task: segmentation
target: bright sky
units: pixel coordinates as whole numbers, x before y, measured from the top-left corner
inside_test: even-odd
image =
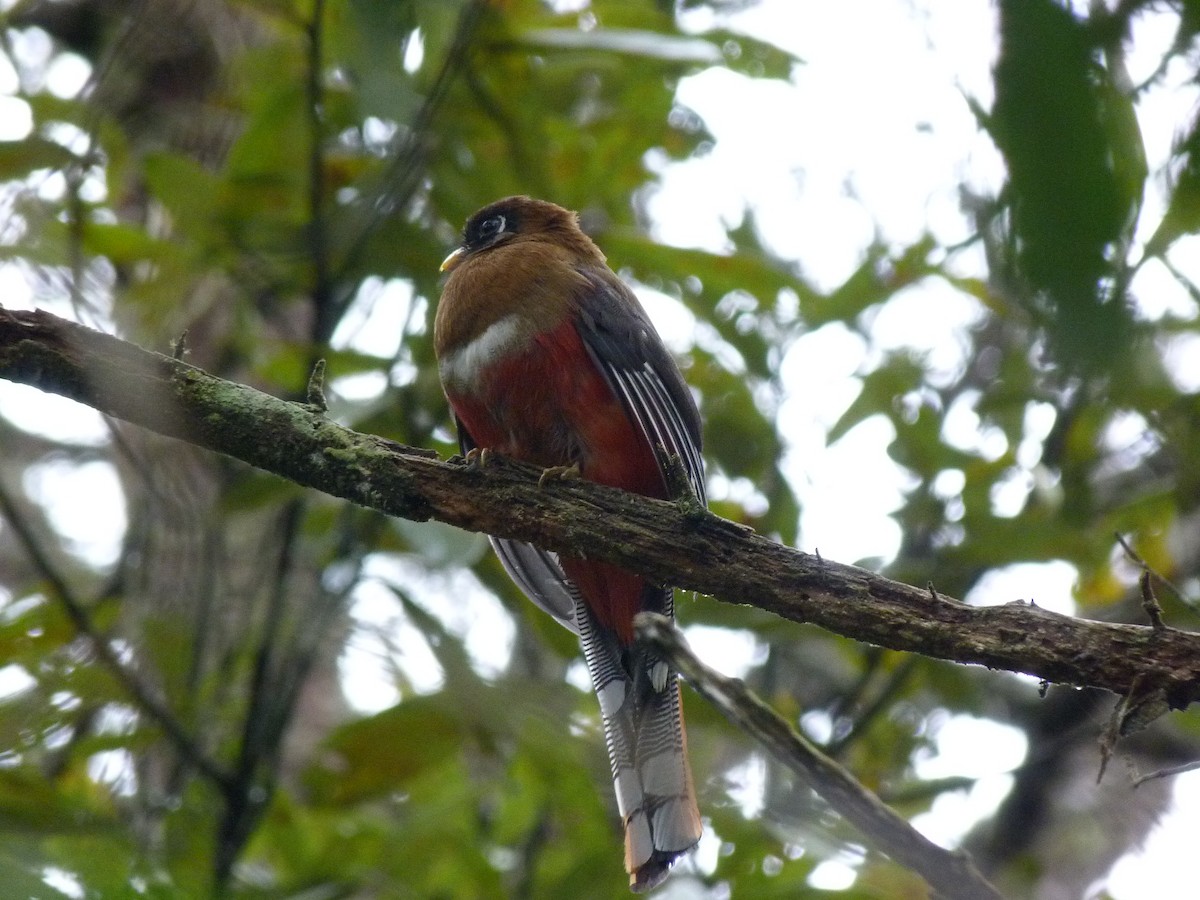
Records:
[[[960,182],[995,191],[1004,173],[989,139],[980,135],[963,95],[990,107],[995,21],[989,0],[846,0],[836,3],[767,0],[720,21],[706,9],[687,14],[688,27],[699,32],[721,23],[785,47],[804,60],[788,81],[757,81],[715,68],[682,81],[677,98],[700,115],[716,139],[710,153],[685,163],[646,160],[660,181],[649,202],[655,237],[666,243],[724,250],[724,227],[737,225],[750,208],[768,246],[798,263],[817,287],[835,287],[855,268],[875,234],[900,247],[930,230],[942,243],[954,243],[970,233],[957,201]],[[893,347],[916,347],[949,374],[964,364],[964,331],[982,315],[976,301],[939,282],[926,282],[892,301],[874,322],[869,343],[834,325],[804,336],[788,350],[783,369],[788,393],[778,423],[791,448],[786,469],[803,505],[801,546],[843,561],[894,556],[901,536],[889,514],[900,504],[905,478],[886,456],[891,427],[881,419],[865,421],[832,446],[825,446],[825,432],[857,394],[857,375]],[[386,583],[414,584],[414,573],[395,561],[376,560],[352,610],[362,624],[343,662],[349,694],[364,711],[384,708],[397,700],[388,666],[401,664],[420,690],[436,690],[442,677],[419,635],[405,621]],[[999,801],[1024,753],[1024,740],[1012,729],[961,715],[943,723],[936,755],[922,763],[922,775],[970,774],[981,779],[972,792],[946,798],[919,823],[936,840],[954,843]],[[1200,832],[1200,775],[1177,778],[1178,809],[1156,829],[1145,849],[1123,859],[1105,887],[1116,900],[1141,898],[1182,899],[1192,878],[1183,844]],[[116,559],[120,529],[79,514],[82,506],[120,510],[117,482],[102,464],[73,470],[51,461],[30,471],[30,487],[51,502],[54,523],[81,553],[101,562]],[[483,671],[504,666],[513,626],[499,605],[468,573],[422,583],[415,598],[445,618]],[[405,283],[372,282],[336,339],[363,350],[389,356],[413,296]],[[0,406],[15,423],[34,432],[107,439],[98,416],[63,400],[0,382]],[[1019,565],[987,575],[970,601],[1003,603],[1036,588],[1038,604],[1070,612],[1075,570],[1064,562]],[[1198,92],[1175,71],[1139,105],[1152,167],[1164,160],[1178,127],[1191,114]],[[742,674],[755,658],[751,638],[692,627],[688,635],[699,652],[732,674]],[[670,299],[645,291],[644,300],[670,345],[685,347],[692,337],[691,317]],[[1191,308],[1161,268],[1145,268],[1146,316]],[[12,89],[11,75],[0,70],[0,138],[18,139],[28,132],[28,111],[2,93]],[[1183,339],[1169,351],[1181,384],[1200,384],[1200,347]],[[991,440],[967,407],[950,422],[955,442],[987,451]],[[1138,27],[1139,50],[1156,51],[1170,43],[1175,20],[1164,13]],[[854,872],[833,862],[814,875],[814,886],[843,887]],[[69,94],[87,74],[68,59],[50,75]],[[1018,510],[1030,485],[1017,481],[995,498],[998,511]],[[0,267],[5,305],[30,292],[13,269]],[[1158,62],[1157,52],[1141,52],[1129,61],[1137,82]],[[952,262],[964,274],[981,274],[983,262],[969,249]],[[381,385],[369,378],[337,385],[346,393],[373,394]],[[1053,410],[1029,410],[1031,429],[1044,433],[1053,422]],[[1151,195],[1146,202],[1145,220],[1155,222],[1162,199]],[[744,802],[753,807],[756,779],[748,771]],[[0,671],[0,692],[19,687]],[[582,666],[572,678],[586,688]]]

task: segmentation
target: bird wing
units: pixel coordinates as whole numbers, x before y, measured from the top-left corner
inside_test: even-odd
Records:
[[[566,579],[555,554],[528,543],[489,535],[489,540],[502,564],[514,582],[536,605],[574,633],[579,631],[575,618],[575,601],[569,592]],[[465,455],[478,446],[461,420],[455,417],[461,452]]]
[[[612,630],[602,627],[586,603],[578,598],[576,617],[587,664],[601,705],[618,804],[626,825],[626,867],[631,873],[631,888],[640,893],[663,881],[673,862],[700,839],[701,823],[689,766],[676,676],[640,643],[625,648]],[[607,268],[591,266],[578,269],[587,283],[575,297],[578,331],[594,363],[665,469],[663,453],[678,457],[701,504],[706,500],[701,449],[701,422],[694,400],[675,363],[631,290]],[[674,618],[672,589],[647,584],[641,607]]]
[[[577,294],[578,327],[585,346],[610,387],[657,455],[659,448],[681,460],[693,489],[702,504],[706,502],[703,463],[701,455],[701,422],[694,400],[676,365],[632,291],[607,268],[590,267],[578,270],[588,286]]]

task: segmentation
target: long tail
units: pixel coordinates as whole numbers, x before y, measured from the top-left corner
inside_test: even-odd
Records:
[[[576,617],[586,661],[600,704],[618,805],[625,827],[625,862],[633,892],[645,892],[662,882],[675,860],[698,842],[702,829],[692,778],[686,755],[686,742],[677,679],[664,662],[651,656],[638,642],[625,646],[614,631],[599,624],[586,604],[576,596]],[[654,606],[670,614],[673,606],[669,589],[661,601],[656,596]]]

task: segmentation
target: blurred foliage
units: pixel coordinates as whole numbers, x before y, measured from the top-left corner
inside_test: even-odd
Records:
[[[472,210],[509,192],[540,195],[576,209],[620,273],[673,299],[697,324],[683,367],[702,404],[715,509],[789,543],[820,544],[799,531],[799,504],[783,469],[781,361],[800,338],[832,325],[872,343],[872,321],[904,291],[938,281],[979,305],[963,366],[948,374],[908,349],[880,352],[858,372],[860,391],[825,437],[831,445],[868,420],[886,420],[908,487],[894,517],[904,537],[889,574],[959,596],[1014,562],[1066,561],[1080,572],[1076,601],[1084,614],[1140,622],[1131,568],[1112,548],[1118,530],[1183,593],[1160,593],[1170,621],[1190,625],[1200,577],[1200,413],[1164,359],[1194,336],[1194,314],[1139,312],[1137,272],[1158,260],[1200,297],[1173,262],[1200,229],[1198,124],[1182,124],[1166,172],[1149,172],[1123,55],[1147,3],[1095,4],[1086,18],[1051,0],[1000,2],[994,108],[975,112],[1005,159],[1009,180],[996,197],[963,196],[989,271],[964,278],[950,249],[928,235],[908,246],[871,245],[843,285],[821,292],[763,244],[752,222],[729,229],[730,254],[655,245],[646,235],[647,154],[687,161],[712,141],[699,117],[674,100],[680,78],[720,65],[754,78],[787,78],[797,59],[723,27],[694,34],[678,24],[685,10],[735,11],[744,0],[592,0],[561,14],[535,0],[127,2],[24,0],[8,11],[1,48],[34,123],[27,137],[0,143],[0,262],[30,285],[36,301],[160,350],[181,338],[192,362],[283,396],[302,397],[312,361],[328,360],[332,414],[355,428],[449,453],[453,445],[428,337],[440,261]],[[612,897],[623,893],[620,838],[592,696],[574,686],[575,640],[521,598],[478,536],[380,519],[239,467],[113,426],[106,439],[61,439],[20,427],[0,410],[0,476],[8,522],[0,525],[0,882],[12,896],[451,897]],[[698,597],[680,616],[754,648],[748,682],[909,817],[972,780],[919,777],[916,767],[953,715],[989,718],[1022,730],[1030,747],[1007,801],[968,838],[981,863],[1016,895],[1036,897],[1051,870],[1088,884],[1141,837],[1164,801],[1162,790],[1106,797],[1090,787],[1064,812],[1071,770],[1092,776],[1107,706],[1090,694],[1038,690],[1016,679],[893,654]],[[690,747],[711,838],[673,878],[703,896],[923,896],[916,878],[869,851],[835,814],[716,715],[687,695]],[[79,552],[37,485],[39,467],[102,463],[119,476],[125,509],[96,509],[122,540],[115,562]],[[1196,755],[1195,717],[1179,714],[1152,727],[1129,752],[1147,770]],[[365,718],[340,696],[347,660],[373,656],[397,703]],[[1194,68],[1200,4],[1184,2],[1162,64]],[[1104,802],[1122,804],[1129,833],[1066,840]],[[77,97],[50,89],[55,62],[83,59],[92,77]],[[858,873],[844,891],[817,889],[811,875],[831,859]],[[1141,223],[1143,193],[1166,180],[1169,192],[1161,222]],[[480,659],[480,628],[506,664]],[[94,635],[109,641],[121,671],[96,653]],[[85,610],[89,637],[64,602]],[[962,440],[964,416],[979,440]]]

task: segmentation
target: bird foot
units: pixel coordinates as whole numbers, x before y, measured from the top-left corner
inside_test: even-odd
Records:
[[[538,483],[539,490],[543,488],[547,482],[553,480],[572,480],[579,479],[581,475],[578,463],[574,463],[568,466],[555,466],[544,469],[539,478]]]
[[[466,464],[471,468],[482,469],[486,468],[489,464],[492,457],[492,452],[487,448],[475,447],[468,451],[465,457]]]

